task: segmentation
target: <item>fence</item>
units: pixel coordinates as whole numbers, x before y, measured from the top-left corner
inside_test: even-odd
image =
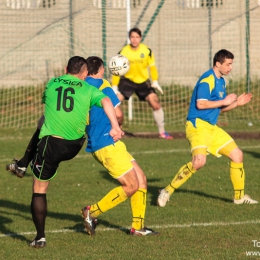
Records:
[[[22,127],[35,126],[37,120],[43,112],[43,108],[41,104],[41,96],[45,83],[52,77],[62,74],[67,61],[73,55],[87,56],[94,55],[102,57],[106,64],[110,57],[117,53],[127,41],[127,18],[130,12],[130,23],[131,27],[137,26],[142,30],[144,41],[154,52],[159,73],[159,81],[164,89],[164,95],[160,99],[165,112],[166,124],[174,130],[176,126],[182,126],[185,119],[191,91],[199,76],[212,65],[212,58],[215,52],[220,49],[225,48],[233,52],[235,56],[233,71],[227,79],[229,91],[235,91],[239,93],[246,91],[253,91],[254,98],[252,104],[223,116],[221,120],[226,124],[233,124],[236,130],[239,123],[244,129],[248,129],[247,122],[253,122],[255,127],[259,120],[259,98],[260,54],[259,50],[260,42],[260,0],[149,0],[130,1],[130,10],[127,10],[127,0],[1,0],[0,5],[0,31],[1,35],[0,50],[1,81],[0,86],[1,95],[0,102],[0,127]],[[152,114],[147,104],[139,102],[134,96],[133,103],[133,120],[125,124],[144,126],[154,125]],[[124,110],[127,115],[126,103],[124,103]],[[107,70],[106,78],[111,79]]]

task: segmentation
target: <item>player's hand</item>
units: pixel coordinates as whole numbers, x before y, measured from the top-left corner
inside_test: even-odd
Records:
[[[224,104],[222,105],[226,106],[230,105],[232,103],[237,100],[237,95],[233,93],[228,95],[227,95],[225,99],[223,100]]]
[[[118,95],[116,94],[121,94],[119,90],[118,91],[118,86],[112,86],[112,88],[115,94]]]
[[[153,81],[151,85],[152,87],[156,89],[162,94],[163,94],[163,90],[162,89],[158,83],[158,81]]]
[[[124,134],[124,133],[121,129],[120,127],[116,128],[113,128],[111,129],[109,135],[110,133],[111,138],[112,137],[114,141],[117,141],[121,139]]]
[[[246,104],[251,101],[252,97],[252,93],[245,93],[241,94],[241,95],[237,97],[237,106],[242,106]]]

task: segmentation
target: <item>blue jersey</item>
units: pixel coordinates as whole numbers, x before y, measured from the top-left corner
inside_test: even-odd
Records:
[[[203,120],[213,125],[217,123],[218,118],[222,108],[217,108],[203,109],[199,110],[196,105],[197,100],[203,100],[214,101],[223,100],[226,96],[226,86],[225,81],[223,77],[217,78],[212,68],[203,74],[198,81],[193,91],[191,99],[190,106],[187,118],[187,120],[193,123],[194,127],[196,127],[196,118]]]
[[[88,137],[87,145],[86,150],[88,152],[94,152],[100,149],[109,145],[114,144],[114,140],[109,134],[112,127],[109,119],[103,109],[95,105],[90,109],[89,116],[89,122],[87,123],[86,130]],[[100,90],[104,93],[109,97],[114,107],[120,105],[120,101],[117,96],[112,89],[110,84],[107,80],[103,79],[98,79],[90,77],[86,77],[86,82]]]

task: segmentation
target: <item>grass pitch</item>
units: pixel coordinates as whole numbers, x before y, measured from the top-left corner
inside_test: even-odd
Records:
[[[101,215],[95,237],[90,237],[84,230],[80,211],[83,206],[94,203],[100,199],[110,190],[118,185],[94,159],[82,149],[78,156],[70,161],[61,163],[57,176],[51,181],[47,195],[48,205],[48,213],[46,223],[46,232],[47,246],[43,249],[28,248],[27,243],[35,237],[36,232],[31,218],[30,207],[32,182],[29,168],[24,178],[20,179],[5,171],[5,165],[11,161],[13,157],[21,157],[34,129],[20,131],[8,130],[1,130],[0,185],[0,259],[90,259],[95,260],[126,259],[162,259],[207,260],[260,259],[260,249],[256,241],[260,241],[259,234],[259,227],[260,223],[259,210],[260,204],[254,205],[233,205],[232,200],[232,187],[229,176],[229,160],[225,158],[218,159],[210,155],[205,167],[199,171],[173,194],[165,208],[160,208],[156,206],[158,191],[169,183],[179,168],[190,160],[189,146],[185,139],[166,140],[138,138],[124,138],[123,140],[146,174],[148,182],[147,207],[145,225],[159,232],[161,236],[141,237],[132,237],[128,235],[131,224],[131,210],[129,201],[124,202],[115,208]],[[260,147],[259,140],[235,140],[244,152],[244,163],[246,174],[246,193],[260,201],[260,180],[259,169]]]

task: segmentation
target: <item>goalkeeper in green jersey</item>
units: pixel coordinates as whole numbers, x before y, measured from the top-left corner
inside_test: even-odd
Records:
[[[155,58],[153,53],[151,49],[141,42],[142,38],[142,34],[139,28],[132,28],[129,33],[130,44],[125,45],[119,53],[127,57],[130,62],[130,69],[124,76],[120,77],[116,76],[112,76],[112,86],[115,92],[118,96],[121,102],[124,100],[128,100],[135,92],[138,97],[140,101],[147,101],[153,110],[153,115],[156,123],[158,127],[159,134],[159,138],[170,140],[174,138],[170,134],[165,131],[164,122],[164,112],[162,108],[155,90],[157,90],[163,95],[163,91],[158,82],[158,73],[155,62]],[[151,76],[152,82],[150,81],[149,76],[149,71]]]

